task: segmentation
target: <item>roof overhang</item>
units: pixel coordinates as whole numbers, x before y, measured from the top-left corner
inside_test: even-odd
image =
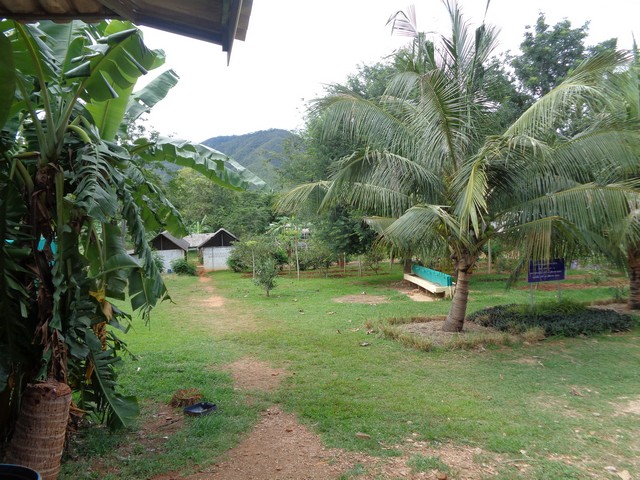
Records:
[[[252,6],[252,0],[56,0],[13,0],[0,2],[0,18],[9,18],[25,22],[32,22],[45,19],[61,22],[77,19],[87,22],[94,22],[109,18],[128,20],[138,25],[143,25],[177,34],[194,38],[219,45],[230,56],[234,40],[245,40]]]

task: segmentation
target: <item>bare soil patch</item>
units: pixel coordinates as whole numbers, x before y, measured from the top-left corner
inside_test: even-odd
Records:
[[[224,369],[230,372],[234,380],[235,387],[239,389],[250,390],[274,391],[278,387],[281,379],[287,375],[285,369],[277,369],[273,368],[266,363],[248,357],[244,357],[226,366]]]
[[[332,299],[338,303],[356,303],[374,305],[388,303],[389,301],[388,297],[380,295],[369,295],[365,293],[367,292],[363,292],[358,295],[347,295]]]
[[[498,473],[494,468],[486,464],[477,464],[474,460],[475,456],[483,454],[482,449],[449,445],[434,446],[408,438],[404,444],[390,447],[402,451],[402,457],[378,458],[355,452],[348,452],[324,447],[317,435],[298,423],[294,415],[283,412],[275,406],[264,412],[262,419],[244,442],[230,451],[226,459],[212,468],[211,473],[205,472],[189,477],[188,480],[223,479],[228,480],[265,479],[282,480],[319,480],[336,479],[357,466],[359,473],[356,478],[365,480],[401,478],[408,479],[436,478],[437,471],[418,473],[412,471],[407,462],[416,455],[437,457],[450,468],[456,479],[467,480],[477,480]]]
[[[609,304],[592,305],[592,308],[604,309],[608,309],[616,311],[618,313],[625,314],[640,313],[636,310],[630,309],[627,303],[607,303]]]
[[[142,415],[139,423],[139,427],[132,440],[117,447],[117,453],[119,458],[128,458],[134,454],[134,449],[161,455],[171,436],[183,428],[184,420],[182,412],[167,405],[153,403],[142,406]],[[94,472],[99,472],[101,476],[111,473],[118,473],[112,468],[108,467],[100,456],[95,456],[89,471]],[[72,456],[75,446],[69,445],[69,451]],[[91,428],[107,428],[103,426]]]
[[[230,451],[222,463],[215,465],[211,473],[190,477],[190,480],[218,479],[231,480],[264,479],[285,480],[324,480],[338,477],[345,470],[340,451],[325,448],[317,435],[298,423],[294,415],[282,412],[277,406],[264,411],[261,420],[246,439],[239,445]]]
[[[619,415],[623,414],[624,415],[640,415],[640,397],[632,399],[626,399],[618,404],[616,406],[616,413]]]
[[[398,326],[408,333],[425,337],[427,337],[432,341],[434,345],[443,345],[448,343],[453,339],[472,335],[476,335],[480,333],[500,333],[494,329],[478,325],[472,322],[465,322],[464,327],[462,332],[445,332],[442,329],[446,319],[438,317],[427,321],[410,323]]]
[[[393,285],[395,289],[399,292],[407,295],[411,299],[418,302],[430,302],[439,300],[440,298],[433,295],[428,292],[413,285],[406,281],[402,281],[397,283]]]
[[[479,448],[446,444],[436,446],[409,437],[403,444],[388,447],[401,451],[401,456],[382,458],[373,457],[360,453],[327,448],[323,446],[318,436],[299,424],[294,415],[281,411],[277,406],[264,411],[260,421],[249,435],[241,444],[229,451],[222,461],[191,475],[167,474],[153,480],[319,480],[337,479],[351,471],[357,472],[356,478],[363,480],[372,480],[401,478],[412,480],[437,478],[439,471],[414,472],[408,463],[414,456],[435,457],[451,469],[447,478],[462,480],[479,480],[497,474],[497,457],[491,457]],[[478,463],[475,459],[484,457],[484,462]]]
[[[199,305],[209,308],[218,308],[224,306],[225,302],[225,298],[214,294],[215,290],[213,286],[210,285],[211,281],[211,277],[207,276],[203,274],[200,274],[198,279],[201,284],[200,290],[210,294],[212,294],[206,298],[198,301]]]
[[[419,302],[432,302],[438,300],[438,299],[426,292],[422,291],[418,289],[414,289],[405,293],[411,300]]]
[[[214,295],[212,295],[204,299],[199,302],[202,306],[209,308],[216,308],[223,307],[225,303],[225,299],[222,297]]]
[[[242,313],[240,309],[234,308],[234,300],[229,300],[217,294],[215,286],[215,280],[208,276],[200,276],[198,286],[192,291],[197,295],[194,295],[194,305],[205,308],[194,308],[195,313],[185,325],[189,328],[196,328],[206,330],[213,330],[219,334],[256,331],[260,328],[259,320],[249,314]],[[203,295],[198,299],[197,294]]]
[[[534,366],[539,366],[543,367],[544,365],[540,357],[523,357],[512,361],[512,363]]]

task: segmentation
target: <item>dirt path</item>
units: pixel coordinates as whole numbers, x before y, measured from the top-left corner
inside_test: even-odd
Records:
[[[177,479],[190,480],[324,480],[337,479],[351,471],[360,480],[399,479],[420,479],[453,478],[467,480],[477,480],[495,474],[495,470],[489,465],[479,465],[474,462],[474,457],[483,453],[480,449],[445,445],[435,448],[426,442],[415,441],[413,437],[407,438],[403,444],[387,447],[404,452],[401,457],[379,458],[359,453],[327,448],[322,443],[319,436],[300,424],[294,415],[283,411],[275,404],[262,413],[262,418],[245,439],[237,446],[229,451],[220,462],[200,472],[187,476],[165,477],[161,480]],[[278,388],[280,380],[286,375],[286,371],[272,368],[263,362],[250,358],[243,358],[227,366],[233,377],[237,387],[248,390],[273,390]],[[416,455],[427,457],[437,457],[452,469],[448,476],[436,470],[428,472],[413,472],[407,462]]]
[[[241,443],[226,453],[217,464],[208,466],[197,472],[173,472],[154,477],[153,480],[324,480],[352,477],[361,480],[388,479],[445,479],[478,480],[497,473],[490,465],[474,463],[474,458],[483,453],[480,449],[443,444],[436,448],[425,442],[416,441],[417,433],[400,444],[387,447],[402,452],[402,456],[379,458],[359,453],[327,448],[322,443],[319,436],[298,421],[295,415],[284,411],[276,404],[263,411],[261,419]],[[287,376],[286,370],[272,368],[269,364],[250,357],[244,357],[226,366],[234,380],[235,388],[251,392],[272,391],[280,387],[280,381]],[[256,329],[261,328],[247,318],[239,319],[237,312],[229,312],[226,300],[216,294],[210,277],[201,276],[200,281],[208,295],[204,301],[211,310],[218,310],[217,320],[233,317],[233,324],[225,325],[216,324],[216,328],[223,331],[235,329]],[[450,468],[448,476],[436,470],[425,472],[414,472],[408,464],[409,460],[416,455],[437,457]],[[384,297],[360,295],[357,300],[378,303],[389,301]],[[341,298],[336,301],[356,301],[350,298]],[[158,414],[161,421],[169,414]]]

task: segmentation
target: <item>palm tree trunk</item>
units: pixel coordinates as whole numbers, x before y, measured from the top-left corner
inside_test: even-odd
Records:
[[[405,258],[407,257],[403,258],[403,273],[411,273],[412,261],[412,259],[410,258]]]
[[[442,329],[447,332],[459,332],[463,329],[467,306],[469,289],[469,284],[471,273],[469,268],[465,267],[464,269],[458,269],[457,274],[457,280],[454,295],[453,295],[451,308]]]
[[[628,305],[630,309],[640,309],[640,245],[634,245],[628,249],[628,261],[630,281],[629,285],[630,291]]]

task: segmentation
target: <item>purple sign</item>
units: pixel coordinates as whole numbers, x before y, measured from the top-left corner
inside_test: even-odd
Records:
[[[537,261],[530,260],[528,274],[528,282],[531,283],[548,281],[565,280],[565,264],[564,259],[553,259],[551,260],[535,260]]]

